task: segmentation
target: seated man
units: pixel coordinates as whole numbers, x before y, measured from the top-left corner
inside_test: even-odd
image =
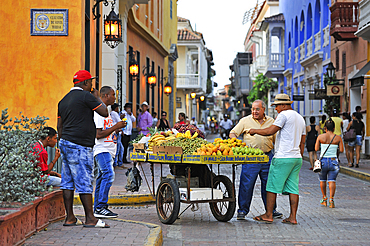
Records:
[[[45,148],[49,146],[50,147],[54,147],[57,142],[57,134],[56,130],[50,127],[45,127],[43,131],[46,135],[47,136],[42,136],[40,140],[34,144],[33,148],[34,150],[37,155],[36,159],[40,162],[36,166],[40,167],[43,174],[47,174],[49,177],[49,181],[46,186],[60,186],[61,182],[61,176],[59,173],[52,171],[53,168],[55,164],[60,156],[60,150],[56,148],[56,151],[54,159],[49,165],[47,164],[48,158],[48,154]]]

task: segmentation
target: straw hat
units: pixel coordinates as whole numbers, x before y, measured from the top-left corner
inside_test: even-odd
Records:
[[[285,94],[277,94],[274,101],[271,105],[271,106],[281,104],[292,104],[293,102],[292,100],[291,102],[289,95]]]

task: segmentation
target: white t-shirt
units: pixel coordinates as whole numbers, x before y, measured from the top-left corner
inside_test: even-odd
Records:
[[[300,150],[300,146],[302,135],[306,135],[306,129],[305,122],[302,116],[293,110],[285,110],[280,112],[277,117],[273,125],[277,126],[281,128],[277,135],[275,143],[275,153],[274,158],[302,158]]]
[[[116,144],[113,140],[113,136],[114,132],[105,138],[95,139],[95,145],[93,149],[94,153],[94,156],[101,153],[105,152],[109,152],[112,156],[113,157],[115,157],[116,151]],[[113,127],[113,121],[110,115],[107,117],[103,117],[98,114],[98,113],[94,112],[94,121],[97,129],[101,128],[103,130]]]
[[[344,119],[346,120],[343,120],[343,129],[342,133],[343,133],[347,132],[347,128],[349,124],[349,120],[348,119]]]
[[[220,123],[220,127],[222,127],[227,130],[231,129],[233,125],[232,121],[229,119],[226,120],[228,121],[222,120]]]

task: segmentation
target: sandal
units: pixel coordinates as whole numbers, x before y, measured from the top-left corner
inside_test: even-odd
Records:
[[[354,167],[353,163],[349,164],[348,163],[348,167]]]
[[[327,197],[325,196],[321,201],[320,199],[320,204],[324,206],[327,206]]]
[[[331,208],[335,208],[334,202],[333,198],[330,198],[329,201],[329,207]]]
[[[356,163],[355,168],[359,168],[359,164],[357,164]]]

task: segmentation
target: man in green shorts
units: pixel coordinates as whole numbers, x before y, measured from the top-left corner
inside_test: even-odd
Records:
[[[291,106],[292,102],[287,94],[278,94],[275,98],[274,104],[278,115],[274,122],[270,127],[263,129],[250,129],[248,133],[252,135],[257,134],[264,136],[269,136],[278,132],[275,142],[275,149],[276,151],[270,167],[266,189],[267,193],[267,200],[266,213],[262,215],[253,218],[254,220],[269,223],[273,223],[273,211],[276,199],[278,193],[289,195],[291,211],[290,216],[282,221],[284,223],[293,224],[297,224],[296,216],[299,200],[299,190],[298,186],[299,180],[299,174],[302,164],[302,158],[306,134],[305,129],[305,122],[302,116],[293,110]]]

